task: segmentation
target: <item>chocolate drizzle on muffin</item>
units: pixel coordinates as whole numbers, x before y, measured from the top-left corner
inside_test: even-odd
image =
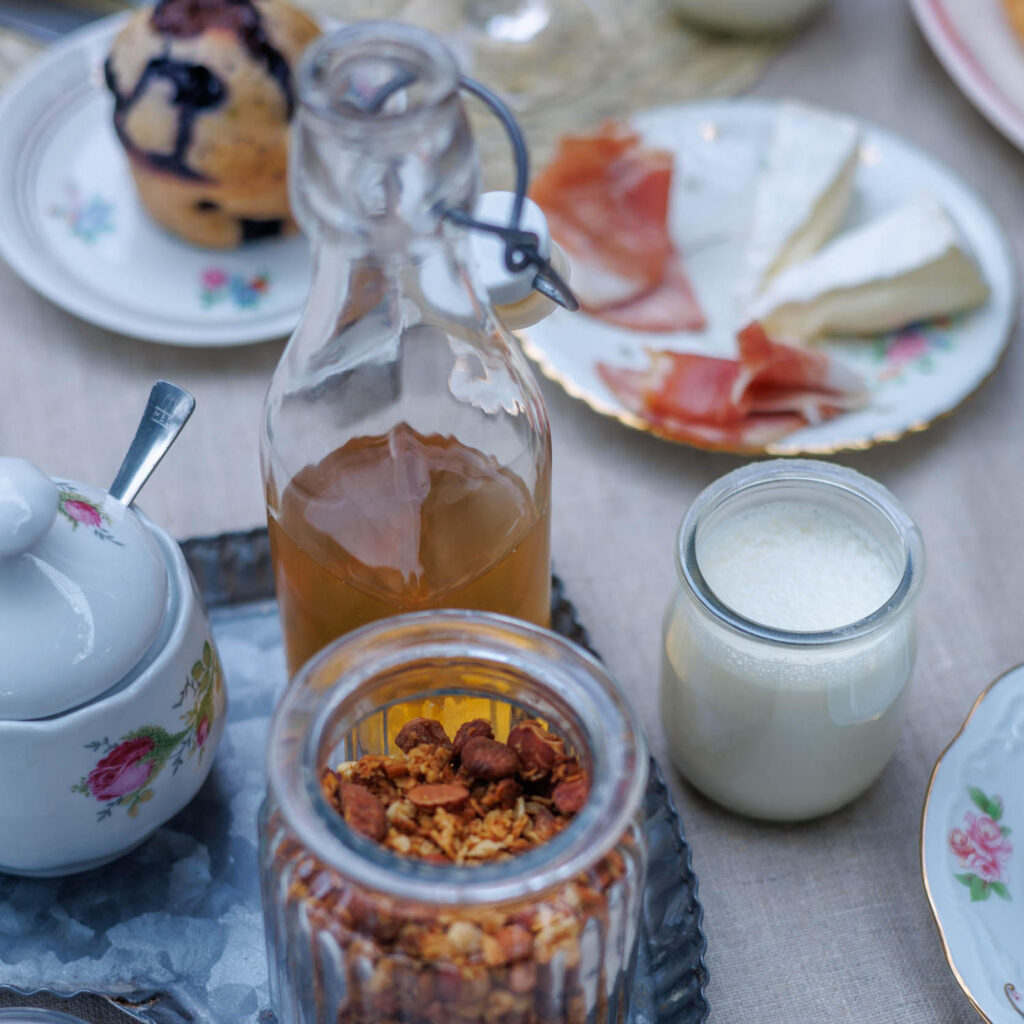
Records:
[[[204,177],[188,166],[185,156],[192,139],[193,122],[198,115],[220,105],[226,97],[227,91],[222,81],[205,66],[174,60],[166,55],[149,61],[131,93],[125,95],[119,91],[110,59],[105,62],[104,69],[106,84],[115,97],[114,125],[122,145],[135,156],[146,161],[155,168],[173,173],[190,180],[203,181]],[[174,89],[173,102],[178,112],[177,127],[173,151],[169,154],[139,151],[124,129],[124,120],[133,105],[152,83],[159,78],[170,82]]]
[[[279,84],[285,99],[288,119],[293,115],[294,101],[291,72],[287,61],[278,49],[271,44],[267,36],[261,15],[253,0],[162,0],[155,6],[150,22],[156,31],[175,38],[189,38],[215,28],[233,31],[252,58],[264,65],[267,71]]]

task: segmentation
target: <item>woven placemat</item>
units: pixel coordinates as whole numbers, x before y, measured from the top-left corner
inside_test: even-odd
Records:
[[[606,43],[603,53],[595,54],[590,44],[569,42],[552,59],[548,73],[567,82],[585,82],[581,90],[565,89],[558,101],[520,117],[529,141],[535,168],[548,160],[560,135],[588,129],[607,117],[623,117],[647,107],[699,98],[733,95],[746,90],[759,76],[780,45],[777,41],[713,36],[689,27],[670,11],[667,0],[557,0],[593,11]],[[466,0],[297,0],[317,16],[343,21],[365,18],[400,17],[441,32],[451,31]],[[487,187],[504,187],[512,183],[507,144],[500,128],[488,115],[471,107],[471,114],[483,154]],[[0,30],[0,86],[43,45],[9,30]],[[478,67],[473,72],[499,90],[502,86],[501,75],[494,68]]]
[[[534,168],[542,166],[549,160],[560,135],[588,130],[609,117],[624,117],[649,107],[701,98],[735,95],[752,86],[779,48],[778,40],[733,38],[705,33],[688,26],[670,10],[669,0],[554,0],[557,7],[579,9],[580,38],[570,38],[551,58],[546,73],[567,84],[544,109],[518,115],[529,142]],[[305,0],[304,6],[321,16],[339,19],[397,17],[459,39],[458,19],[468,0]],[[483,158],[486,188],[511,187],[512,174],[507,141],[500,126],[474,102],[468,106]],[[511,82],[502,79],[512,71],[482,61],[471,72],[500,92]],[[586,14],[589,10],[597,24],[596,40],[586,29]]]

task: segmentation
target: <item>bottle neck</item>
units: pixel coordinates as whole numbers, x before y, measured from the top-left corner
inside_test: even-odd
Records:
[[[318,42],[304,60],[299,73],[300,108],[293,126],[290,187],[293,211],[316,249],[343,249],[352,261],[371,257],[384,264],[392,253],[444,243],[444,211],[471,208],[479,190],[479,165],[466,115],[458,94],[458,73],[451,55],[439,40],[409,26],[370,22],[327,35]]]
[[[402,246],[362,244],[345,234],[324,232],[314,248],[312,284],[303,317],[289,344],[288,359],[296,361],[292,368],[297,373],[301,367],[332,365],[336,371],[349,362],[386,359],[408,329],[417,324],[444,323],[451,329],[460,322],[465,330],[455,332],[471,340],[485,323],[492,324],[492,314],[467,269],[469,241],[464,230],[451,225],[440,225],[432,232],[413,236]]]

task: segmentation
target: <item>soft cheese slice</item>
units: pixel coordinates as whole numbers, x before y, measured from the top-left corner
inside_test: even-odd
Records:
[[[839,236],[814,256],[780,274],[753,307],[752,313],[774,337],[805,341],[827,334],[867,334],[896,329],[911,322],[970,309],[984,302],[990,292],[975,263],[962,246],[957,230],[940,206],[931,198],[916,199],[872,222]]]
[[[766,165],[758,181],[746,258],[748,302],[780,271],[809,257],[836,232],[849,206],[858,159],[860,135],[857,125],[850,119],[796,103],[784,103],[779,110],[768,151]]]

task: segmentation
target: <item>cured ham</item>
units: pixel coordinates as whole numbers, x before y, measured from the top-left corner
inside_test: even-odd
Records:
[[[770,340],[759,323],[746,326],[738,335],[738,359],[727,359],[667,351],[650,351],[650,366],[644,370],[598,364],[599,376],[629,411],[650,423],[661,434],[704,447],[758,449],[806,425],[819,423],[866,404],[867,396],[862,380],[846,366],[822,352],[798,348]]]
[[[671,253],[667,263],[664,278],[657,286],[634,299],[621,304],[605,306],[596,311],[596,315],[606,322],[629,329],[656,332],[679,330],[701,330],[706,322],[681,260],[676,253]]]
[[[607,122],[595,135],[563,138],[553,162],[534,179],[530,194],[547,215],[552,237],[572,258],[572,284],[585,310],[618,326],[647,331],[699,330],[705,325],[705,318],[670,238],[667,225],[673,165],[671,153],[645,147],[636,133],[619,122]]]

